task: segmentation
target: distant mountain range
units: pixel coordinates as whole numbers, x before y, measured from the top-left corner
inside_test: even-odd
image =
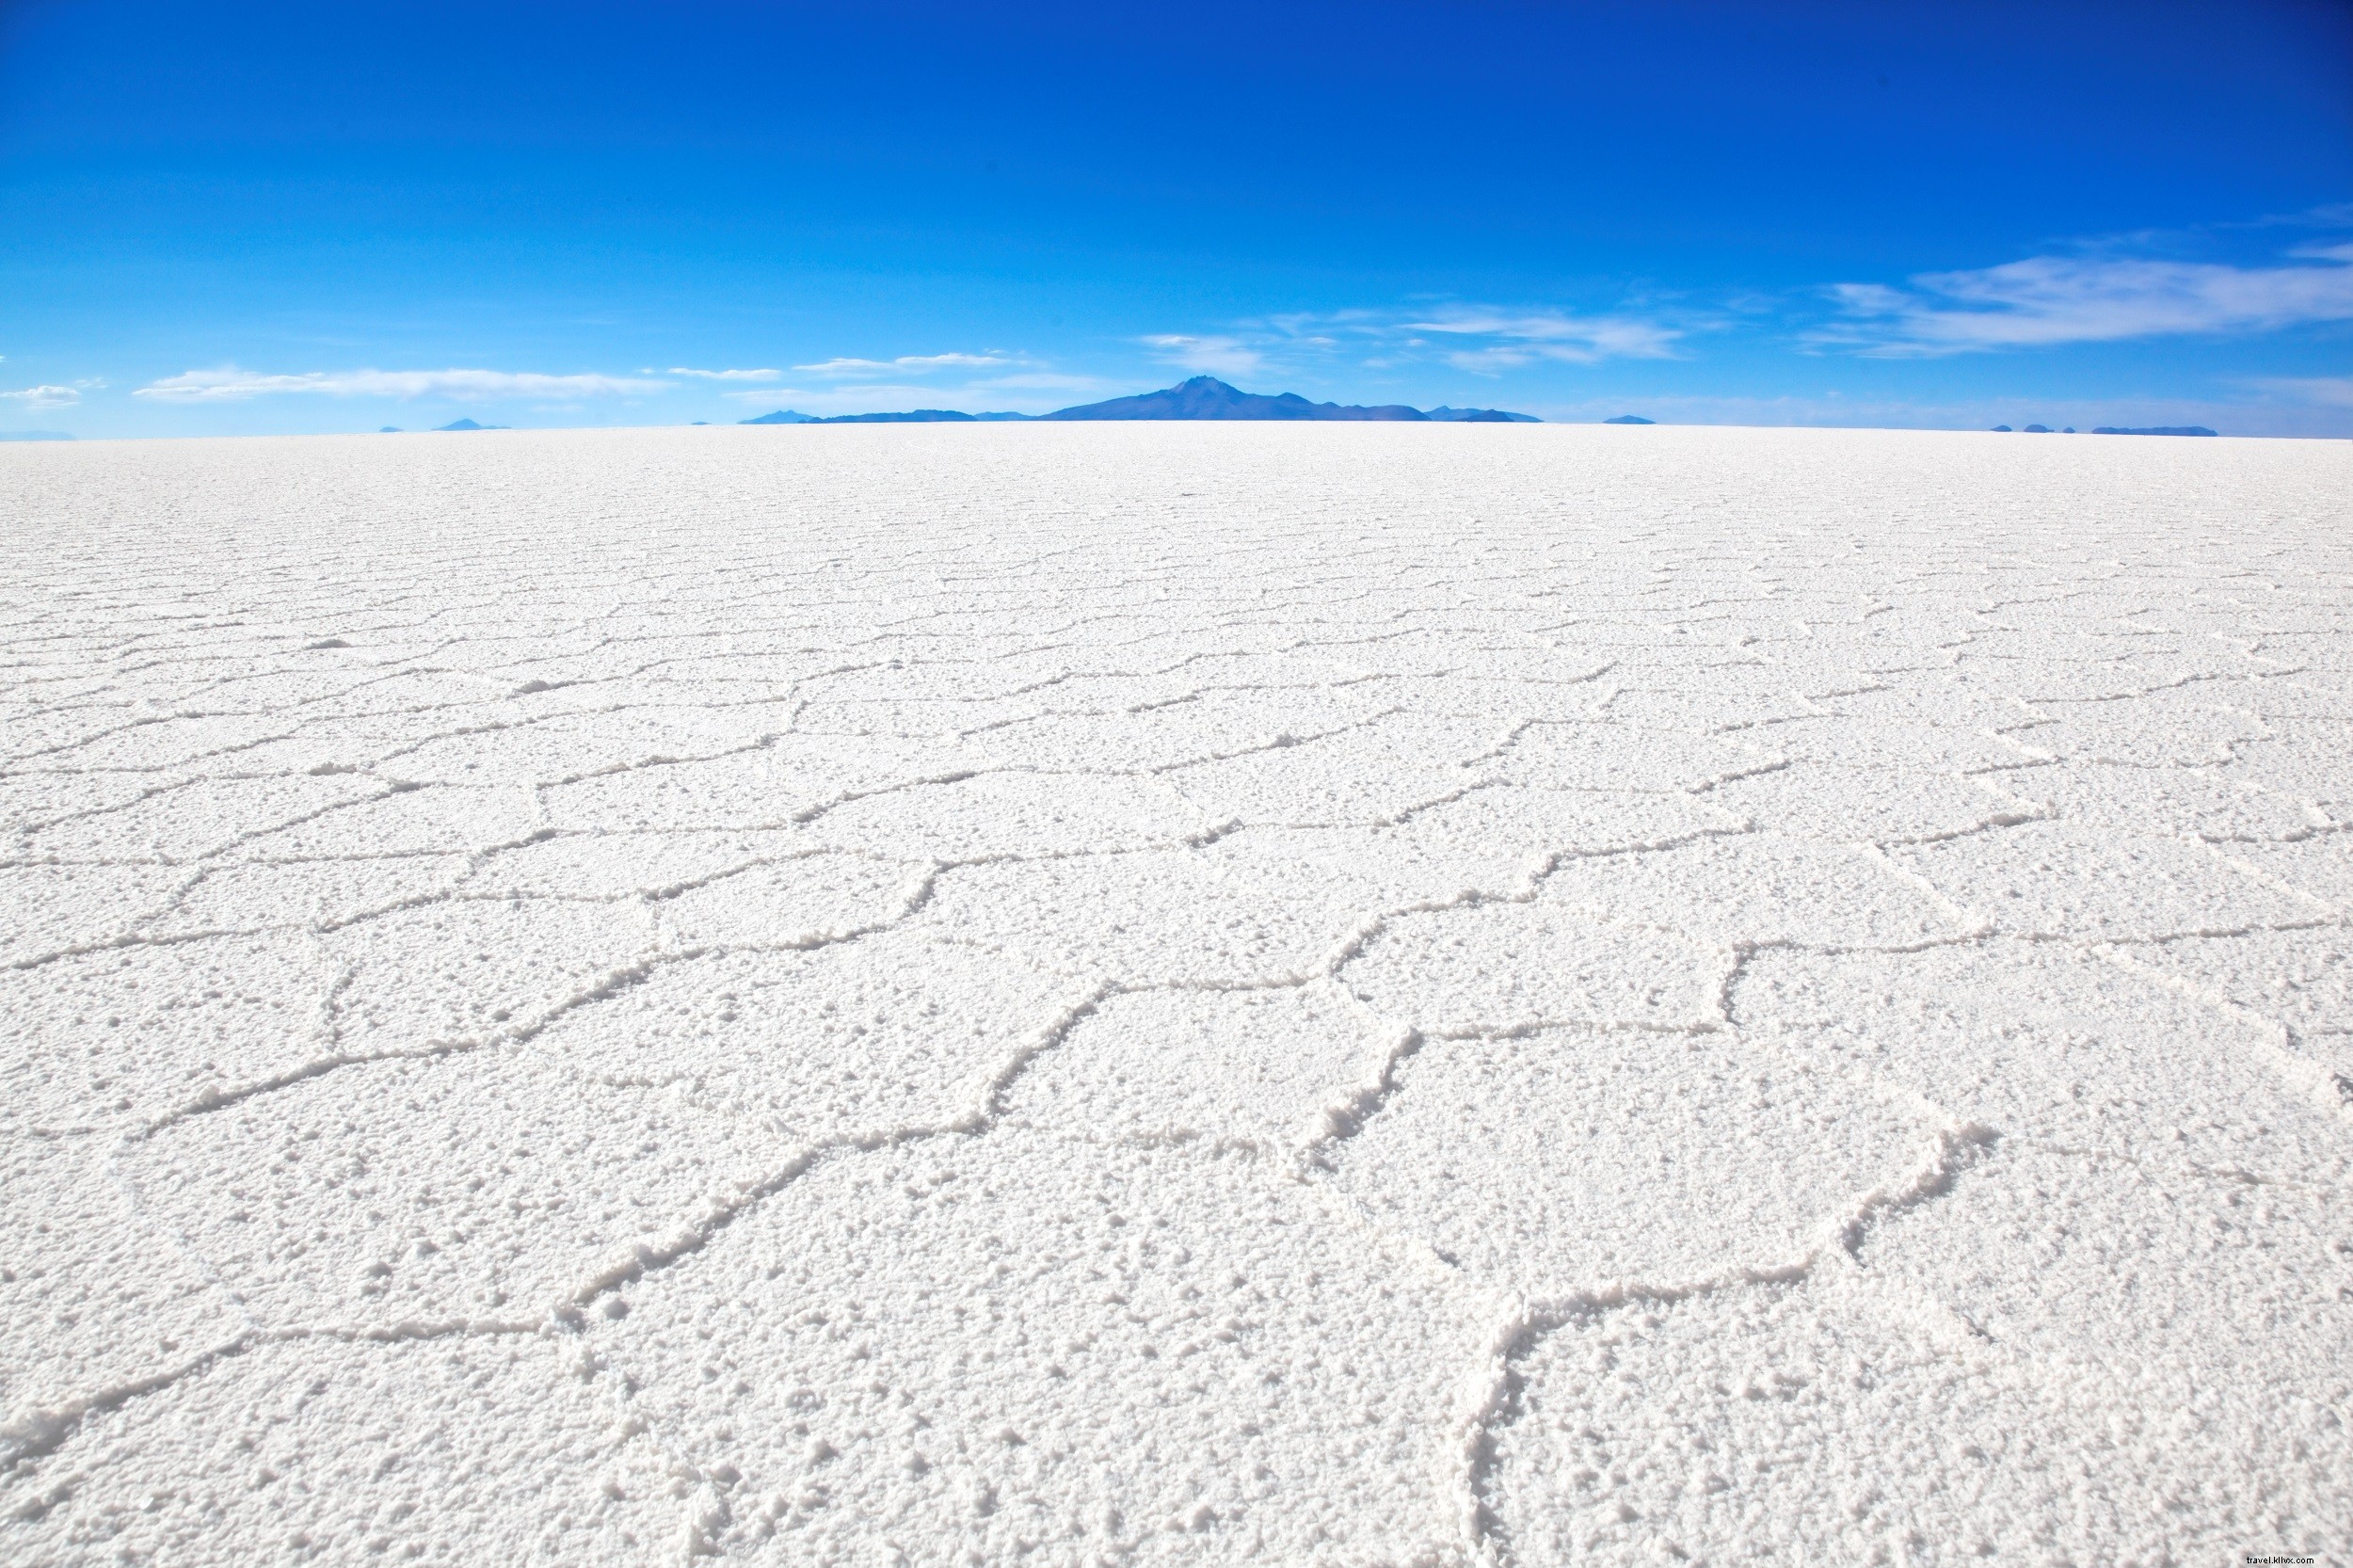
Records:
[[[740,423],[746,424],[852,424],[1016,421],[1020,420],[1068,421],[1225,420],[1541,423],[1534,416],[1495,409],[1437,408],[1426,412],[1404,405],[1363,406],[1313,403],[1292,392],[1274,395],[1246,393],[1212,376],[1201,376],[1158,392],[1070,408],[1037,416],[1005,413],[970,414],[936,409],[817,418],[785,408]]]
[[[435,427],[438,432],[455,432],[507,429],[509,427],[499,425],[488,425],[479,424],[470,418],[461,418],[442,426]],[[398,433],[395,429],[385,433]]]
[[[1488,408],[1454,408],[1442,406],[1423,411],[1425,419],[1435,422],[1476,423],[1543,423],[1535,415]]]
[[[1649,425],[1655,424],[1653,420],[1641,416],[1630,414],[1625,414],[1601,421],[1604,424],[1624,425]]]
[[[1199,376],[1164,390],[1062,409],[1041,417],[1052,421],[1233,420],[1290,421],[1425,421],[1429,417],[1418,409],[1401,405],[1367,407],[1312,403],[1295,393],[1273,395],[1246,393],[1212,376]]]
[[[2186,426],[2136,427],[2095,427],[2090,433],[2107,435],[2201,437],[2215,437],[2218,433],[2206,426]],[[2031,424],[2022,428],[2025,433],[2052,433],[2048,426],[2039,424]],[[1991,427],[1995,433],[2011,433],[2012,428],[2005,424]],[[2074,427],[2065,427],[2062,433],[2074,434]]]

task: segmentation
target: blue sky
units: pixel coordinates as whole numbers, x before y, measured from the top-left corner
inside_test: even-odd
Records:
[[[1672,422],[1939,425],[2203,423],[2238,434],[2353,435],[2353,8],[2339,4],[1594,5],[766,6],[248,5],[0,0],[0,427],[104,436],[416,428],[463,416],[512,425],[716,423],[786,405],[816,413],[928,407],[1037,411],[1213,372],[1249,389],[1357,401],[1494,405],[1575,420],[1633,410]]]

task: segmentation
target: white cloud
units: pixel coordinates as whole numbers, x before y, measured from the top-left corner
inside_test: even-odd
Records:
[[[708,380],[742,382],[774,382],[781,379],[783,372],[773,368],[721,369],[712,370],[684,367],[669,367],[667,375]],[[642,374],[650,375],[660,374],[651,367],[645,367]]]
[[[39,385],[16,391],[0,392],[0,398],[23,404],[26,409],[35,411],[59,408],[78,405],[81,393],[74,386]]]
[[[1550,309],[1514,310],[1463,304],[1419,314],[1355,310],[1316,314],[1293,313],[1238,323],[1233,336],[1160,335],[1142,340],[1166,362],[1221,374],[1248,374],[1348,363],[1353,368],[1389,369],[1436,357],[1461,370],[1487,376],[1545,361],[1591,364],[1612,359],[1673,359],[1690,327],[1626,313],[1578,315]]]
[[[2302,264],[2254,267],[2112,257],[2036,257],[1978,270],[1919,275],[1909,291],[1878,284],[1838,284],[1831,292],[1853,322],[1816,336],[1814,342],[1855,347],[1876,357],[1923,356],[2169,335],[2250,332],[2353,317],[2353,245],[2342,244],[2298,252]]]
[[[928,356],[904,356],[886,360],[841,357],[827,361],[792,367],[797,371],[812,375],[849,379],[867,379],[883,376],[928,374],[936,370],[985,368],[1012,363],[1008,357],[993,354],[947,353]]]
[[[1495,375],[1523,366],[1532,361],[1535,356],[1524,349],[1505,346],[1496,346],[1481,349],[1452,351],[1444,356],[1448,362],[1458,369],[1475,374]]]
[[[469,369],[403,372],[365,370],[292,375],[263,375],[227,366],[212,370],[192,370],[136,388],[133,395],[177,402],[239,401],[258,396],[291,393],[409,398],[437,396],[469,400],[504,397],[565,398],[635,394],[667,390],[669,381],[589,375],[562,376]]]
[[[1651,320],[1618,315],[1583,317],[1547,312],[1511,313],[1465,309],[1402,325],[1401,330],[1490,339],[1489,346],[1450,353],[1448,358],[1460,368],[1482,370],[1508,368],[1542,359],[1587,365],[1613,358],[1672,359],[1682,331]]]
[[[1158,334],[1141,340],[1161,361],[1199,373],[1225,376],[1254,375],[1261,369],[1265,358],[1264,353],[1233,337],[1219,336],[1204,337],[1176,334]]]
[[[956,384],[847,380],[836,385],[808,388],[780,387],[730,391],[724,396],[758,408],[792,408],[810,414],[905,411],[920,408],[946,408],[970,412],[996,411],[1046,412],[1102,392],[1107,384],[1096,377],[1040,370],[974,379]]]

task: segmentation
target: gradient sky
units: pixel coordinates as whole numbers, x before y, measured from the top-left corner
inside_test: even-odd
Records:
[[[1497,406],[1569,420],[1634,411],[1671,422],[1934,425],[2203,423],[2231,433],[2353,435],[2353,7],[2340,3],[1417,5],[942,6],[175,4],[0,0],[0,427],[104,436],[419,428],[463,416],[512,425],[718,423],[784,406],[817,413],[924,407],[1038,411],[1213,372],[1248,389],[1356,401]]]

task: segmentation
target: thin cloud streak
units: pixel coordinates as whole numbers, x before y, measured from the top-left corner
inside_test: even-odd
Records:
[[[781,370],[771,368],[722,369],[703,369],[673,366],[665,372],[658,372],[652,367],[643,367],[641,374],[650,376],[661,374],[706,380],[738,382],[771,382],[780,380],[783,375]]]
[[[728,399],[759,408],[795,407],[801,411],[820,414],[912,411],[918,408],[945,408],[972,413],[1006,411],[1044,413],[1103,391],[1108,384],[1094,376],[1037,371],[988,377],[952,385],[853,381],[827,387],[782,387],[730,391],[724,394]]]
[[[264,395],[295,394],[412,398],[439,396],[470,401],[504,397],[567,398],[642,394],[669,390],[672,382],[586,374],[563,376],[470,369],[403,372],[367,370],[266,375],[226,366],[211,370],[192,370],[136,388],[132,395],[167,402],[197,403],[242,401]]]
[[[811,388],[778,387],[728,392],[727,397],[749,405],[764,405],[779,401],[808,404],[820,411],[904,411],[917,406],[938,407],[941,398],[954,394],[936,387],[913,384],[863,383],[849,387]]]
[[[1223,335],[1157,334],[1138,340],[1164,363],[1222,376],[1324,374],[1341,365],[1387,371],[1434,360],[1483,376],[1541,363],[1596,364],[1611,359],[1673,360],[1683,357],[1676,344],[1692,328],[1628,313],[1583,316],[1556,310],[1465,305],[1417,313],[1352,310],[1323,313],[1296,312],[1236,323],[1232,331]]]
[[[1403,324],[1402,330],[1496,340],[1484,347],[1449,353],[1446,358],[1460,369],[1490,371],[1545,360],[1593,365],[1611,358],[1671,359],[1678,357],[1675,345],[1683,331],[1657,322],[1626,316],[1581,317],[1554,312],[1510,313],[1464,310]]]
[[[1813,334],[1813,344],[1853,348],[1866,357],[1922,357],[2161,336],[2269,331],[2283,328],[2353,319],[2353,244],[2342,244],[2297,252],[2309,264],[2251,267],[2139,259],[2034,257],[1985,269],[1919,275],[1910,290],[1871,283],[1841,283],[1830,290],[1851,323]]]
[[[1162,362],[1200,374],[1225,376],[1256,375],[1264,365],[1266,354],[1234,337],[1176,334],[1152,334],[1140,340]]]
[[[2353,408],[2353,376],[2340,377],[2275,377],[2255,379],[2249,384],[2301,402],[2336,407]]]
[[[861,379],[893,376],[920,375],[946,369],[991,368],[1015,362],[1007,357],[994,354],[948,353],[925,356],[904,356],[886,360],[845,357],[811,364],[795,365],[794,370],[805,374],[848,379]]]

